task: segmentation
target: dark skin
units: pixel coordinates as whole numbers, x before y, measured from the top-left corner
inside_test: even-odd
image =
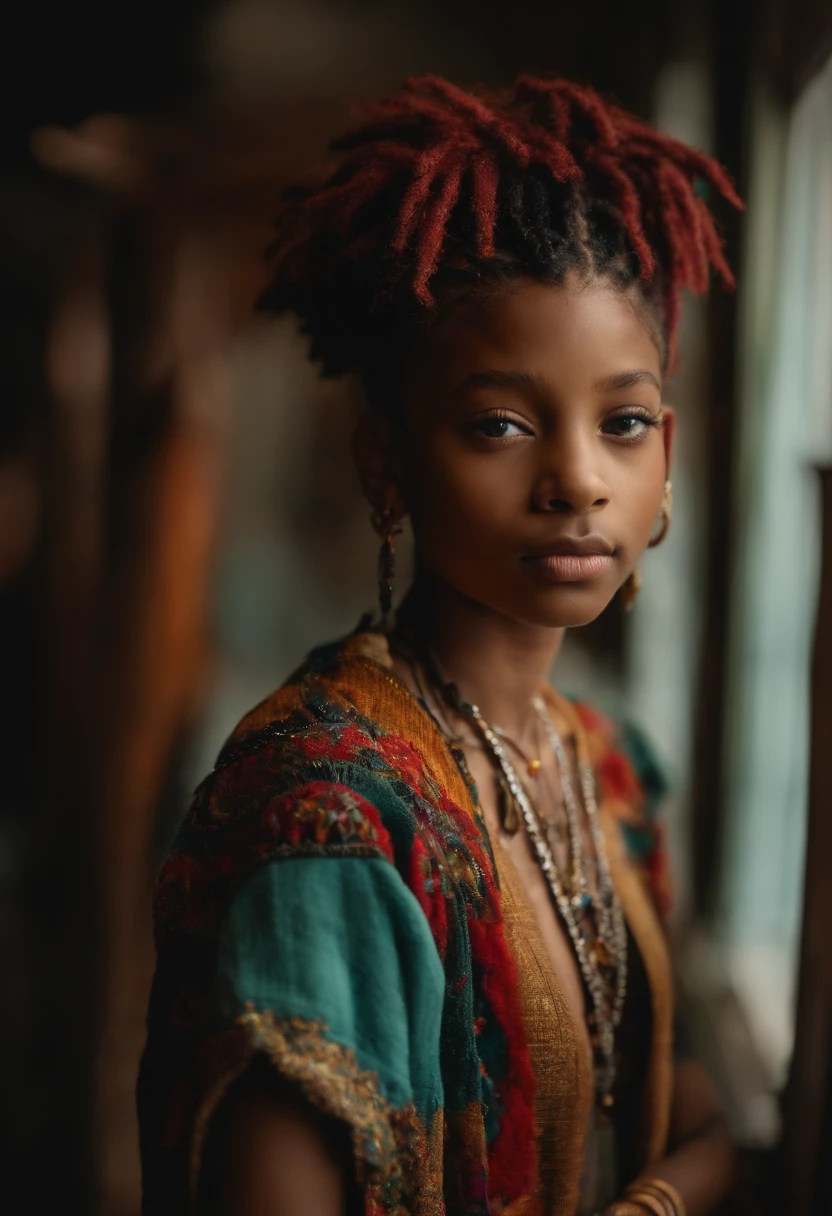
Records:
[[[545,762],[534,795],[560,808],[560,773],[543,743],[531,700],[548,676],[567,628],[589,623],[605,608],[635,566],[655,529],[672,452],[674,415],[661,399],[662,357],[642,301],[605,283],[571,280],[559,287],[523,280],[498,294],[460,304],[439,331],[420,341],[403,374],[394,423],[370,414],[360,423],[354,448],[366,495],[373,505],[411,519],[419,564],[419,625],[445,674],[526,752]],[[222,1189],[238,1216],[334,1216],[346,1210],[345,1164],[300,1105],[259,1095],[238,1104],[222,1149]],[[734,1157],[713,1085],[699,1065],[689,1062],[677,1066],[668,1157],[650,1173],[673,1184],[684,1199],[688,1216],[713,1212],[730,1189]],[[493,767],[468,726],[443,705],[434,705],[452,730],[462,735],[492,842],[503,847],[520,876],[588,1053],[584,1001],[577,965],[524,831],[508,837],[500,827]],[[545,560],[566,539],[596,551],[575,561]],[[400,677],[416,693],[418,671],[394,646],[394,664]],[[560,724],[568,748],[568,723]]]

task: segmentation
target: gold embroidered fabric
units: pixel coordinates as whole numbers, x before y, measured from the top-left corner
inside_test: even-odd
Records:
[[[653,903],[640,875],[627,854],[620,824],[602,801],[598,804],[612,879],[628,926],[643,960],[649,984],[652,1019],[652,1036],[647,1076],[645,1080],[642,1110],[640,1169],[648,1169],[662,1159],[666,1150],[673,1090],[673,1035],[674,997],[671,958],[667,938]],[[583,762],[591,759],[586,734],[573,704],[553,689],[546,689],[545,694],[551,707],[568,722],[574,737],[579,759]]]
[[[586,1137],[593,1101],[591,1072],[587,1056],[578,1043],[572,1014],[554,971],[532,908],[525,896],[515,866],[499,847],[495,848],[506,936],[517,967],[518,992],[535,1079],[535,1112],[540,1170],[540,1210],[544,1216],[572,1216],[577,1208]]]
[[[535,1080],[535,1115],[540,1166],[540,1210],[543,1216],[574,1216],[578,1206],[593,1100],[591,1065],[580,1045],[573,1018],[518,873],[511,859],[497,846],[495,850],[507,939],[516,963],[519,994]],[[673,994],[669,953],[664,933],[648,895],[635,868],[629,863],[617,824],[600,807],[612,876],[631,932],[642,955],[649,980],[653,1028],[648,1074],[645,1079],[640,1142],[643,1169],[653,1165],[664,1155],[672,1094],[672,1038]],[[573,735],[580,758],[587,755],[583,729],[568,700],[552,691],[550,705]]]

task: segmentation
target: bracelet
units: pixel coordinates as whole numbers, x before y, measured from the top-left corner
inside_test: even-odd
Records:
[[[624,1192],[625,1199],[638,1204],[653,1216],[685,1216],[685,1206],[681,1196],[675,1188],[663,1179],[646,1177],[635,1180]]]
[[[638,1212],[640,1216],[669,1216],[669,1210],[664,1201],[645,1189],[633,1189],[626,1192],[624,1201],[627,1206]],[[619,1216],[617,1205],[614,1210],[615,1216]]]

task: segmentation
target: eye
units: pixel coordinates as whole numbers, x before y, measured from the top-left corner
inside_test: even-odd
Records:
[[[521,435],[528,434],[527,430],[517,422],[506,415],[507,414],[494,414],[478,419],[475,423],[473,429],[479,435],[492,439],[509,439]]]
[[[632,410],[627,412],[616,415],[605,422],[602,429],[606,433],[618,438],[633,442],[640,440],[646,437],[650,430],[659,425],[660,419],[643,410]]]

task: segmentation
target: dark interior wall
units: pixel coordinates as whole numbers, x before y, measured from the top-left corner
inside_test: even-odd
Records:
[[[66,5],[57,0],[13,0],[4,7],[4,36],[0,45],[0,76],[3,92],[2,120],[5,136],[20,147],[33,125],[44,122],[73,124],[101,110],[130,111],[162,108],[183,101],[198,84],[198,44],[194,36],[212,7],[204,0],[145,0],[86,0]]]
[[[762,58],[767,75],[786,103],[793,101],[812,77],[823,65],[832,51],[832,7],[827,0],[767,0],[762,4],[761,43]]]
[[[209,84],[200,55],[200,36],[208,20],[222,5],[222,0],[180,0],[174,5],[158,0],[90,0],[67,6],[51,0],[15,0],[5,8],[6,32],[0,52],[0,75],[4,89],[3,123],[7,136],[20,141],[33,126],[44,121],[71,124],[102,110],[134,112],[170,109],[203,95]],[[634,0],[630,5],[598,0],[583,4],[545,4],[532,0],[506,6],[463,0],[400,4],[399,8],[437,31],[437,42],[450,39],[477,44],[480,59],[492,67],[484,73],[495,81],[518,69],[560,73],[591,81],[641,112],[648,111],[650,88],[657,67],[685,30],[695,36],[701,17],[690,22],[684,14],[692,5],[667,6],[654,0]],[[379,11],[379,0],[332,0],[332,7],[346,11],[358,24]]]
[[[592,82],[642,114],[649,111],[651,89],[658,66],[669,56],[701,48],[720,29],[749,46],[758,41],[767,71],[786,95],[794,96],[832,48],[832,21],[827,0],[733,0],[719,5],[688,0],[672,6],[653,0],[547,4],[532,0],[508,5],[467,0],[424,0],[400,5],[402,12],[415,12],[443,36],[473,42],[491,51],[492,78],[502,79],[516,67],[531,71],[556,72]],[[176,108],[204,92],[208,82],[201,58],[200,34],[224,0],[144,0],[88,0],[70,5],[51,0],[14,0],[4,7],[5,30],[0,51],[0,78],[3,92],[2,129],[7,139],[21,141],[34,124],[45,122],[74,123],[103,110],[132,112]],[[380,0],[332,0],[332,7],[347,11],[358,23],[379,10]]]

